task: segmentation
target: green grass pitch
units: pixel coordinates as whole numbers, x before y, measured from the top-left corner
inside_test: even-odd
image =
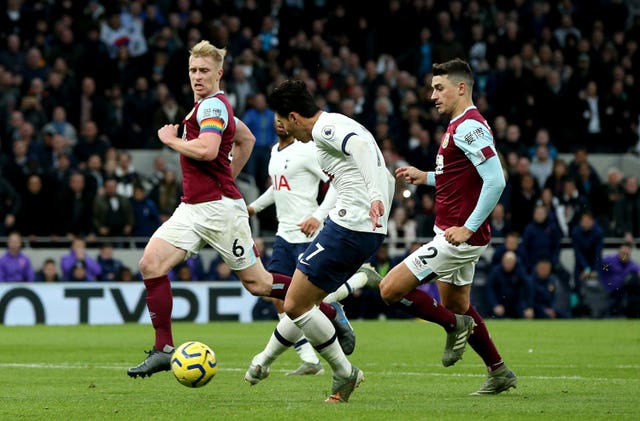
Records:
[[[348,404],[324,404],[331,382],[329,371],[323,376],[305,377],[286,377],[283,373],[297,367],[299,362],[294,351],[288,351],[272,367],[271,376],[254,387],[242,380],[251,357],[262,349],[275,325],[271,322],[250,323],[173,324],[176,344],[189,340],[199,340],[211,346],[216,353],[219,365],[218,375],[204,388],[190,389],[179,384],[168,371],[145,379],[131,379],[126,374],[127,368],[140,362],[152,343],[151,325],[0,327],[0,419],[49,420],[290,420],[515,420],[640,420],[640,320],[488,321],[489,328],[506,361],[519,377],[518,388],[496,396],[467,396],[484,382],[485,370],[479,357],[469,347],[462,361],[449,369],[439,365],[445,337],[441,327],[412,320],[408,321],[354,321],[358,344],[351,360],[365,371],[365,381],[353,394]]]

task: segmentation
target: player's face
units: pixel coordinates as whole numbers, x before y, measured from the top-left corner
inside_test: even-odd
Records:
[[[311,138],[311,134],[305,130],[297,119],[298,115],[295,113],[291,113],[287,116],[283,116],[277,113],[276,112],[275,117],[275,122],[281,124],[284,130],[288,135],[292,136],[302,142],[308,142]]]
[[[277,115],[274,115],[274,126],[276,133],[279,138],[283,138],[288,136],[283,124],[282,123]]]
[[[198,99],[202,99],[216,92],[219,88],[219,81],[222,75],[222,69],[217,69],[212,58],[208,57],[195,57],[190,60],[189,67],[189,74],[191,86],[197,100]]]
[[[450,116],[452,114],[456,107],[460,98],[459,92],[460,88],[459,84],[456,84],[449,80],[448,76],[444,75],[433,76],[431,85],[433,89],[431,97],[439,114]]]

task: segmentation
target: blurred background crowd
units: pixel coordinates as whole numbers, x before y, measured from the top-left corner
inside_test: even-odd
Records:
[[[0,261],[0,281],[65,280],[137,280],[136,269],[112,257],[121,248],[144,248],[145,240],[177,207],[181,193],[179,167],[157,139],[156,130],[164,124],[178,124],[194,103],[187,72],[189,48],[203,38],[228,51],[222,86],[237,114],[257,136],[253,154],[239,181],[249,194],[258,194],[270,186],[267,168],[271,145],[276,142],[272,113],[266,105],[266,95],[287,78],[303,79],[323,110],[346,114],[366,126],[378,140],[389,170],[408,164],[433,171],[440,139],[448,123],[439,116],[429,99],[432,64],[459,57],[469,61],[475,73],[474,101],[492,128],[508,182],[504,194],[491,217],[494,245],[478,267],[477,297],[484,312],[497,317],[559,317],[630,314],[640,309],[636,298],[640,268],[631,258],[640,234],[639,174],[614,165],[597,169],[592,159],[603,154],[634,157],[640,152],[640,1],[628,0],[387,0],[365,8],[358,2],[331,0],[187,0],[53,1],[1,0],[0,25],[0,237],[6,239],[7,251]],[[372,261],[381,275],[432,234],[435,192],[426,186],[418,188],[398,183],[387,242]],[[174,279],[235,279],[222,262],[193,259],[174,270]],[[351,298],[348,307],[352,317],[390,316],[375,291],[364,291]],[[263,212],[253,228],[259,244],[265,239],[265,260],[276,228],[275,213]],[[46,259],[34,269],[28,255],[36,248],[69,248],[70,259]],[[590,293],[598,295],[602,310],[589,303]],[[570,266],[560,258],[563,250],[571,252]]]

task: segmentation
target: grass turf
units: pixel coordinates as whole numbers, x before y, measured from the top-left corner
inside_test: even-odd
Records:
[[[293,351],[288,351],[272,367],[271,376],[254,387],[243,381],[244,373],[253,355],[262,350],[275,324],[270,322],[251,323],[173,324],[176,344],[189,340],[198,340],[212,346],[219,361],[219,373],[206,387],[191,390],[179,384],[170,373],[158,373],[147,379],[129,379],[126,368],[141,362],[151,344],[152,330],[150,325],[0,327],[0,419],[51,420],[176,420],[199,419],[241,420],[322,420],[326,419],[373,420],[477,419],[500,420],[541,419],[583,420],[640,419],[640,322],[629,320],[578,320],[573,321],[489,321],[488,326],[505,360],[519,377],[518,387],[497,396],[467,396],[481,386],[485,378],[485,369],[479,357],[469,347],[464,358],[453,367],[444,368],[439,363],[445,339],[443,331],[438,326],[416,321],[354,321],[358,342],[351,361],[365,371],[365,382],[353,394],[348,404],[324,404],[331,385],[330,370],[324,376],[304,377],[285,377],[284,373],[297,367],[300,362]]]

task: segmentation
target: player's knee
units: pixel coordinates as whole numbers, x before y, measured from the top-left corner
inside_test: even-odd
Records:
[[[402,296],[394,287],[392,283],[386,278],[381,281],[379,286],[381,298],[388,305],[394,304],[400,300]]]
[[[144,279],[148,278],[153,277],[155,273],[158,270],[156,261],[155,263],[153,258],[146,254],[140,259],[138,264],[139,270]]]

